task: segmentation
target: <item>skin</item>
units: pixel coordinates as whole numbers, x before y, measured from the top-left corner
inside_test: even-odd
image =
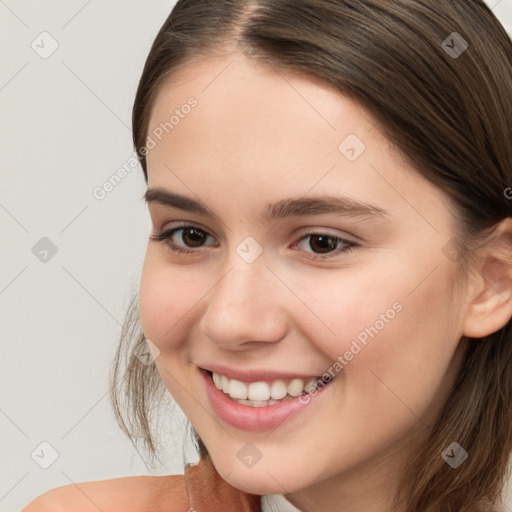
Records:
[[[275,69],[234,52],[223,56],[196,61],[171,77],[161,88],[153,107],[148,134],[193,95],[199,103],[147,154],[149,188],[159,187],[204,202],[219,219],[151,202],[148,206],[154,232],[189,222],[210,235],[202,247],[188,247],[194,254],[174,254],[165,242],[149,239],[140,288],[140,312],[144,334],[160,350],[155,363],[165,384],[206,445],[218,472],[230,483],[243,491],[259,494],[283,493],[301,510],[340,511],[387,511],[402,465],[427,433],[451,390],[466,344],[465,338],[479,321],[474,299],[483,293],[484,281],[479,274],[460,278],[460,268],[442,250],[454,233],[453,218],[446,195],[419,175],[380,133],[368,113],[327,84],[301,74]],[[240,368],[269,369],[321,375],[347,351],[360,332],[372,325],[396,302],[403,307],[336,376],[323,393],[300,414],[267,433],[252,433],[231,427],[214,414],[196,365],[214,363]],[[346,196],[387,211],[384,217],[366,218],[328,213],[265,221],[261,215],[267,203],[284,199],[325,195]],[[343,238],[359,244],[351,252],[335,252],[325,260],[316,259],[310,233]],[[367,148],[355,161],[349,161],[337,147],[350,134],[356,134]],[[246,263],[235,249],[249,235],[264,249],[254,263]],[[237,452],[250,441],[261,451],[261,459],[249,469],[237,457]],[[483,330],[495,331],[511,317],[509,311]],[[172,240],[183,249],[190,240],[177,231]]]

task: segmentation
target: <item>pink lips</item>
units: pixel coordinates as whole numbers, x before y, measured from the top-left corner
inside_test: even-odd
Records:
[[[260,432],[274,429],[284,422],[304,412],[316,402],[327,386],[320,387],[308,401],[295,397],[291,399],[285,400],[280,403],[263,407],[253,407],[241,404],[232,399],[216,387],[208,370],[198,369],[205,384],[207,394],[212,407],[217,415],[224,421],[234,427],[247,431]],[[258,372],[258,380],[274,380],[278,378],[287,378],[298,377],[297,374],[286,376],[281,374]],[[247,382],[257,380],[247,378],[248,373],[234,372],[230,374],[218,371],[226,376]],[[232,374],[237,373],[237,377]]]

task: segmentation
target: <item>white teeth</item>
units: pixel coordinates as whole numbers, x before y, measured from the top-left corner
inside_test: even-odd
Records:
[[[221,388],[224,393],[229,394],[229,380],[226,376],[222,375],[221,376]]]
[[[285,397],[287,393],[287,387],[286,383],[282,380],[277,380],[272,383],[272,384],[270,388],[270,394],[272,398],[278,400]]]
[[[249,384],[248,389],[248,397],[250,400],[265,401],[270,400],[270,387],[264,382],[254,382]]]
[[[293,379],[288,385],[287,389],[288,393],[292,396],[299,396],[303,390],[304,386],[304,381],[301,379]]]
[[[215,385],[218,389],[222,389],[221,380],[221,379],[220,375],[216,373],[212,373],[212,377]]]
[[[212,372],[212,378],[217,389],[221,390],[232,398],[240,403],[254,407],[261,407],[278,403],[284,399],[290,399],[298,396],[304,393],[312,392],[320,378],[311,378],[305,383],[303,379],[297,378],[293,379],[287,383],[281,379],[275,380],[270,383],[262,381],[247,383],[234,379],[230,379],[223,375]]]
[[[247,390],[247,386],[242,382],[234,379],[229,381],[228,393],[232,398],[243,399],[247,399],[248,397]]]

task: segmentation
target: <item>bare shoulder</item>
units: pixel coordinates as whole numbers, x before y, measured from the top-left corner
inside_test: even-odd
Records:
[[[129,510],[133,512],[152,510],[154,512],[186,512],[188,508],[188,500],[183,475],[172,475],[170,476],[145,476],[125,477],[99,481],[83,482],[61,486],[44,493],[29,503],[21,512],[97,512],[101,510],[105,512],[125,512]]]

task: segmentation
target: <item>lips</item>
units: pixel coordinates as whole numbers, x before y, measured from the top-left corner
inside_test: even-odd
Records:
[[[321,401],[321,397],[330,386],[324,383],[318,378],[305,375],[301,377],[287,375],[282,373],[270,372],[227,371],[232,375],[236,375],[246,380],[234,379],[227,375],[198,368],[201,377],[205,385],[208,398],[213,409],[220,419],[234,427],[248,431],[264,431],[275,428],[303,412],[310,411]],[[286,385],[287,394],[280,399],[271,398],[283,393],[283,385]],[[234,395],[244,396],[247,389],[247,399],[231,397],[229,392],[233,391]],[[269,380],[248,380],[247,375],[260,379],[271,376]],[[310,386],[308,394],[304,389],[306,382]],[[295,396],[288,394],[289,386]],[[223,383],[229,393],[223,392]],[[213,380],[216,373],[217,385]],[[249,399],[258,396],[259,400]],[[315,385],[310,385],[314,378]],[[261,401],[268,394],[269,398]]]

